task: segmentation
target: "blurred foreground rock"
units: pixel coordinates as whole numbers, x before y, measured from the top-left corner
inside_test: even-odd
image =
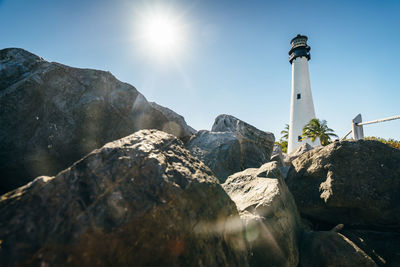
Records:
[[[246,248],[241,229],[241,224],[235,205],[226,194],[208,167],[192,156],[183,146],[182,142],[171,135],[155,130],[143,130],[134,134],[107,144],[100,149],[95,150],[69,168],[61,172],[56,177],[39,177],[32,182],[2,196],[0,203],[0,266],[180,266],[247,266]]]
[[[276,162],[271,162],[263,165],[259,168],[250,168],[230,176],[222,186],[235,203],[239,211],[241,217],[245,224],[246,238],[249,244],[250,253],[250,262],[251,266],[297,266],[299,259],[298,245],[301,232],[300,219],[294,200],[285,183]]]
[[[187,140],[192,132],[181,117],[177,119],[170,116],[173,112],[166,113],[148,103],[144,96],[137,91],[133,86],[119,81],[111,73],[97,70],[73,68],[57,63],[51,63],[22,49],[12,48],[0,50],[0,190],[0,194],[25,184],[40,175],[54,175],[91,151],[102,146],[106,143],[128,135],[140,129],[159,129]]]
[[[258,168],[263,164],[270,161],[272,151],[275,139],[272,133],[262,131],[230,115],[221,115],[216,118],[211,131],[202,130],[193,135],[186,145],[190,152],[204,162],[215,174],[222,184],[229,175],[250,168]]]

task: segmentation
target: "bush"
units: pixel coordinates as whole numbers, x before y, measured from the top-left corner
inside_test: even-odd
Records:
[[[400,141],[399,141],[392,139],[391,138],[386,140],[386,139],[378,137],[370,136],[372,137],[366,137],[363,139],[368,140],[373,140],[378,141],[382,143],[386,144],[395,148],[400,149]]]

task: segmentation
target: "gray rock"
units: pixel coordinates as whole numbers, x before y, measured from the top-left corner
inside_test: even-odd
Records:
[[[400,150],[391,147],[376,141],[361,141],[349,141],[335,142],[327,146],[315,149],[301,156],[292,162],[293,166],[289,171],[286,182],[294,197],[301,213],[311,219],[335,225],[341,223],[348,225],[379,229],[384,227],[385,231],[391,229],[400,229]]]
[[[310,232],[303,235],[300,254],[300,265],[303,267],[324,267],[339,266],[343,267],[366,266],[370,267],[379,266],[367,254],[354,243],[343,235],[342,234],[330,231]]]
[[[274,144],[272,153],[270,161],[276,161],[279,167],[284,167],[285,165],[285,159],[283,155],[281,146],[278,144]]]
[[[299,261],[298,245],[301,232],[300,219],[294,200],[283,179],[276,162],[270,162],[263,165],[259,168],[250,168],[238,173],[231,175],[222,186],[234,202],[235,202],[241,217],[245,224],[245,230],[246,236],[250,249],[250,262],[252,266],[297,266]]]
[[[186,137],[190,138],[189,137],[197,132],[197,131],[188,125],[187,124],[183,116],[180,115],[168,108],[162,106],[154,102],[149,102],[150,106],[159,111],[166,117],[169,121],[170,126],[166,125],[168,129],[168,127],[172,128],[176,128],[175,132],[179,133],[178,136]]]
[[[289,154],[288,154],[284,157],[284,161],[286,165],[290,165],[292,162],[293,161],[305,153],[309,151],[314,149],[312,146],[307,143],[304,143],[298,147],[293,151]]]
[[[203,130],[191,137],[186,146],[190,150],[192,154],[196,156],[212,169],[215,174],[220,181],[224,182],[229,175],[248,168],[257,168],[270,160],[274,142],[274,134],[259,130],[252,126],[232,116],[226,115],[219,115],[216,119],[211,132]]]
[[[235,172],[241,171],[242,167],[241,146],[236,136],[230,132],[212,132],[204,130],[200,130],[193,136],[191,138],[186,145],[187,149],[195,156],[205,163],[215,174],[222,183],[231,174]]]
[[[176,120],[172,122],[161,112],[153,108],[141,94],[131,85],[118,81],[111,73],[97,70],[72,68],[58,63],[51,63],[22,49],[11,48],[0,50],[0,194],[25,184],[40,175],[54,175],[91,151],[102,146],[107,142],[126,136],[138,130],[152,128],[163,130],[184,139],[186,125],[180,125]]]
[[[107,144],[100,149],[95,150],[79,161],[54,177],[39,177],[29,184],[1,196],[0,205],[0,237],[2,241],[0,249],[0,266],[7,266],[191,266],[247,266],[246,249],[243,234],[239,231],[233,233],[229,226],[238,216],[235,204],[231,201],[209,169],[185,149],[182,142],[173,136],[163,132],[154,130],[143,130],[134,134]]]

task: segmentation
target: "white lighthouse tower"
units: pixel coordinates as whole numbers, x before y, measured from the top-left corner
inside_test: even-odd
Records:
[[[307,44],[308,37],[299,34],[291,40],[291,48],[289,52],[289,61],[292,66],[291,102],[290,111],[290,115],[288,149],[288,153],[292,152],[300,145],[304,143],[308,143],[313,146],[320,145],[319,139],[317,139],[313,142],[309,139],[305,140],[301,140],[302,130],[305,125],[312,119],[315,118],[315,113],[310,84],[310,80],[308,66],[308,60],[310,60],[310,48]]]

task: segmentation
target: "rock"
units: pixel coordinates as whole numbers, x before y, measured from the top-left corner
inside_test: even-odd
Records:
[[[289,154],[288,153],[284,159],[286,165],[290,165],[292,161],[296,159],[305,153],[313,149],[314,149],[310,144],[306,143],[303,144],[299,146],[293,151]]]
[[[300,265],[303,267],[318,267],[339,266],[343,267],[364,266],[378,266],[367,254],[350,240],[343,235],[342,234],[330,231],[323,231],[319,232],[310,232],[303,235],[300,254]]]
[[[368,230],[364,230],[346,229],[340,232],[353,242],[367,254],[371,258],[380,266],[400,266],[400,233],[396,232],[383,232]]]
[[[274,144],[272,153],[270,161],[276,161],[279,167],[281,167],[285,166],[284,157],[283,155],[281,146],[278,144]]]
[[[72,68],[58,63],[51,63],[22,49],[11,48],[0,50],[0,194],[25,184],[40,175],[54,175],[91,151],[102,146],[106,143],[128,135],[140,129],[155,128],[174,134],[179,137],[185,138],[187,124],[180,125],[180,120],[170,120],[161,112],[150,105],[145,98],[131,85],[118,81],[111,73],[97,70]]]
[[[143,130],[124,138],[107,144],[100,149],[95,150],[67,169],[52,177],[41,176],[24,186],[1,196],[0,212],[0,266],[57,266],[62,265],[77,266],[247,266],[246,249],[242,233],[238,231],[234,234],[227,227],[238,215],[235,205],[226,194],[208,167],[194,157],[183,147],[183,143],[171,135],[157,130]]]
[[[300,222],[300,218],[293,198],[284,182],[278,166],[276,162],[270,162],[263,165],[259,168],[250,168],[238,173],[231,175],[222,186],[234,202],[235,202],[241,217],[245,224],[246,237],[250,248],[250,260],[251,266],[297,266],[299,259],[298,244],[301,231]]]
[[[186,145],[187,149],[195,156],[205,163],[216,175],[220,182],[224,182],[229,175],[235,172],[239,172],[242,168],[242,161],[240,144],[236,136],[230,132],[212,132],[205,130],[200,130],[193,136],[190,139]]]
[[[188,138],[192,135],[196,133],[196,130],[189,126],[186,122],[183,116],[180,115],[168,108],[162,106],[154,102],[149,102],[150,106],[159,111],[169,120],[170,128],[176,128],[175,132],[179,133],[178,136],[186,137]]]
[[[249,168],[257,168],[270,160],[274,142],[274,134],[259,130],[252,126],[232,116],[226,115],[219,115],[216,119],[211,132],[204,130],[198,132],[190,139],[186,145],[193,155],[197,156],[201,160],[210,167],[220,181],[224,182],[229,175],[243,170]]]
[[[333,143],[325,147],[317,148],[301,156],[292,162],[293,166],[289,171],[286,182],[295,199],[301,213],[310,219],[335,225],[340,223],[354,227],[360,227],[372,229],[385,229],[385,231],[392,229],[400,230],[400,171],[400,150],[391,147],[376,141],[361,141],[345,141]]]

